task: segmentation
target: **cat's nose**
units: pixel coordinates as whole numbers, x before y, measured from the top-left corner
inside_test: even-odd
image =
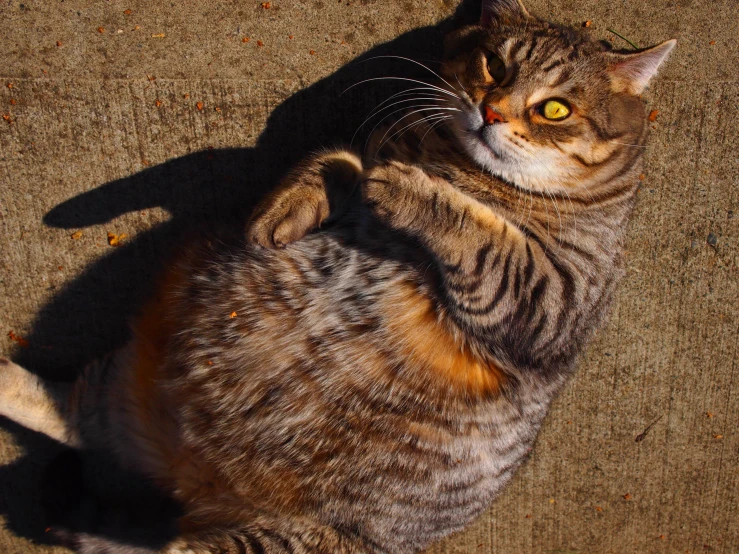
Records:
[[[503,123],[505,120],[501,114],[496,111],[489,105],[484,105],[484,119],[487,124]]]

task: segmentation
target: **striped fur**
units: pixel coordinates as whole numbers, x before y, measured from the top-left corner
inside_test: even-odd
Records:
[[[581,32],[537,20],[513,0],[487,0],[480,23],[450,35],[437,89],[430,89],[439,112],[428,120],[413,108],[374,134],[364,158],[348,151],[324,151],[301,164],[256,211],[245,238],[205,240],[186,249],[171,264],[157,294],[134,325],[134,340],[124,349],[83,375],[66,402],[55,402],[68,424],[55,438],[112,450],[123,463],[144,473],[182,504],[181,536],[161,551],[168,553],[411,553],[465,526],[487,507],[529,453],[551,400],[574,369],[577,356],[603,322],[621,273],[621,253],[626,224],[632,210],[646,131],[644,108],[627,76],[654,73],[665,49],[629,55],[610,51]],[[537,107],[549,98],[566,99],[573,113],[559,123],[544,119]],[[490,73],[493,54],[504,64],[505,77],[496,81]],[[30,383],[31,375],[13,365],[13,380]],[[48,383],[46,396],[58,399],[68,393]]]

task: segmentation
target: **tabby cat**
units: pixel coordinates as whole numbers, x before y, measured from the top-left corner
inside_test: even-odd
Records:
[[[188,248],[170,264],[157,294],[133,324],[133,338],[125,348],[88,367],[74,385],[48,383],[2,359],[0,413],[69,445],[110,450],[123,465],[145,474],[183,506],[177,536],[160,551],[167,553],[411,553],[465,526],[484,511],[527,456],[552,399],[573,372],[577,356],[603,322],[619,279],[625,228],[633,207],[648,124],[640,95],[675,44],[673,40],[641,51],[619,52],[581,31],[552,24],[530,15],[517,0],[485,0],[480,22],[448,35],[439,80],[391,98],[389,111],[412,105],[392,126],[375,132],[362,159],[350,150],[324,151],[304,161],[257,209],[241,242],[203,241]],[[78,540],[79,550],[102,551],[99,543]]]

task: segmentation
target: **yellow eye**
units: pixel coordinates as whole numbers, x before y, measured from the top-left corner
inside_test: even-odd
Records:
[[[541,108],[541,113],[547,120],[559,121],[568,117],[571,113],[571,108],[565,101],[551,99],[545,102]]]

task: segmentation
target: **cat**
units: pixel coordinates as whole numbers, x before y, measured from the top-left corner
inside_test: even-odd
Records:
[[[318,152],[294,169],[255,211],[242,238],[233,241],[203,240],[184,248],[169,265],[156,294],[132,325],[132,339],[126,347],[87,367],[74,384],[47,383],[8,360],[0,360],[0,414],[73,447],[107,450],[125,467],[143,473],[181,505],[176,537],[157,550],[169,554],[217,552],[279,553],[412,553],[465,526],[483,512],[527,457],[551,401],[574,371],[578,355],[606,317],[619,278],[626,225],[633,207],[648,126],[641,94],[675,44],[674,39],[641,51],[621,52],[579,30],[552,24],[531,15],[518,0],[484,0],[480,21],[449,34],[438,79],[391,98],[380,109],[409,107],[391,126],[374,132],[363,157],[348,149]],[[77,537],[76,547],[83,552],[140,552],[139,547],[102,542],[101,537]]]

